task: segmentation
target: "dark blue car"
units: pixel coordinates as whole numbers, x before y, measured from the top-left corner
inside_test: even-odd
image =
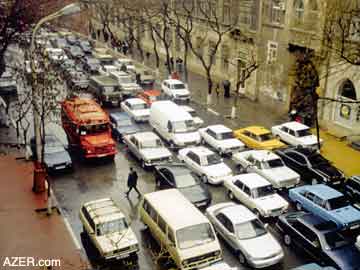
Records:
[[[285,245],[292,246],[296,246],[304,251],[316,261],[323,265],[332,266],[337,269],[346,270],[356,270],[360,269],[360,252],[356,247],[353,241],[346,238],[338,228],[338,227],[334,222],[325,220],[310,213],[300,212],[292,212],[280,216],[277,223],[277,227],[282,233]]]
[[[112,112],[114,113],[110,113],[110,118],[112,129],[112,134],[115,140],[122,142],[123,136],[129,134],[135,133],[141,131],[141,129],[137,124],[133,122],[131,118],[127,113],[123,112]]]

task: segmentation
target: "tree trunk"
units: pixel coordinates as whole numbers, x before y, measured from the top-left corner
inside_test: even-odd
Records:
[[[187,85],[188,83],[188,71],[187,64],[189,49],[188,51],[188,46],[186,45],[184,45],[184,60],[183,64],[184,80]]]
[[[172,72],[172,65],[170,59],[170,54],[169,47],[168,45],[164,43],[165,50],[166,54],[166,61],[168,73],[170,76]]]

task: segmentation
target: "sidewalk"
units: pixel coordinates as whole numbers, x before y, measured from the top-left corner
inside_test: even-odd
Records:
[[[27,162],[23,160],[16,160],[16,155],[0,156],[0,169],[1,173],[0,180],[2,185],[0,193],[0,221],[1,226],[0,241],[0,268],[5,270],[9,269],[62,269],[66,270],[79,269],[88,269],[87,264],[81,255],[81,252],[75,244],[67,228],[63,217],[54,211],[52,215],[48,217],[45,213],[38,213],[34,210],[46,207],[46,194],[35,195],[32,191],[32,184],[33,166],[31,162]],[[28,267],[11,267],[4,264],[6,257],[23,256],[27,258],[33,257],[36,263],[38,259],[47,259],[60,260],[61,266],[59,267],[47,268],[28,265]]]

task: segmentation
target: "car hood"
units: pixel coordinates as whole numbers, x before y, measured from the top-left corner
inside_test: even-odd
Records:
[[[230,148],[235,147],[242,147],[245,145],[242,142],[237,139],[228,139],[224,140],[220,140],[219,143],[222,147]]]
[[[341,248],[336,249],[332,250],[325,250],[325,252],[341,269],[352,270],[356,270],[360,269],[360,253],[357,248],[353,245],[348,245]]]
[[[149,116],[150,114],[150,109],[141,109],[139,110],[132,110],[132,113],[136,116]]]
[[[52,166],[63,163],[72,163],[69,153],[65,150],[61,151],[48,153],[45,153],[44,158],[45,162],[48,166]]]
[[[213,177],[229,176],[232,175],[232,171],[225,163],[221,162],[221,163],[213,165],[207,166],[205,167],[205,171],[208,176]]]
[[[302,143],[300,144],[307,145],[312,145],[317,144],[317,137],[314,135],[310,135],[306,136],[297,138],[298,141]],[[320,138],[320,142],[322,141]]]
[[[360,224],[360,211],[355,208],[354,207],[349,205],[349,206],[344,207],[334,210],[329,211],[331,215],[343,224],[348,224],[354,222]]]
[[[94,136],[83,136],[81,140],[88,144],[94,147],[97,146],[101,146],[109,144],[114,144],[114,142],[110,136],[106,133],[107,134],[101,134]]]
[[[136,237],[134,233],[131,229],[129,229],[122,232],[117,232],[101,236],[97,236],[96,238],[103,252],[109,252],[126,247],[133,245],[138,244],[137,238]]]
[[[272,179],[274,181],[280,183],[284,181],[295,179],[295,178],[298,179],[300,178],[299,174],[294,171],[291,169],[285,166],[276,168],[268,169],[263,169],[262,171],[265,176]]]
[[[270,210],[278,209],[286,207],[288,207],[288,205],[287,201],[283,199],[280,195],[276,194],[274,194],[272,195],[263,197],[255,199],[254,200],[255,203],[261,208],[265,210],[272,211]]]
[[[254,258],[258,259],[267,258],[278,255],[278,254],[282,252],[282,248],[278,242],[270,233],[267,233],[263,235],[255,238],[244,240],[239,240],[241,244],[249,255]]]
[[[198,132],[196,131],[194,132],[176,133],[174,137],[175,137],[176,140],[181,141],[186,143],[187,142],[195,142],[193,141],[199,142],[200,140],[200,136]]]
[[[135,133],[141,130],[136,126],[120,126],[122,127],[117,127],[116,129],[119,133],[124,134],[128,134]]]
[[[186,89],[171,89],[171,93],[172,92],[176,95],[190,95],[190,92]]]
[[[321,164],[313,167],[322,174],[328,177],[329,178],[338,178],[343,176],[341,172],[329,163],[324,163],[326,164]]]
[[[191,202],[194,203],[203,201],[209,198],[209,193],[205,188],[200,185],[196,185],[194,186],[182,188],[178,188],[181,193]]]
[[[285,146],[285,144],[284,144],[278,140],[276,139],[272,139],[267,141],[261,142],[261,147],[265,149],[270,150],[280,148]]]
[[[170,157],[172,156],[171,152],[166,148],[164,147],[160,147],[158,148],[149,148],[141,149],[140,151],[142,155],[146,158],[151,160],[153,159],[157,159],[161,158]]]

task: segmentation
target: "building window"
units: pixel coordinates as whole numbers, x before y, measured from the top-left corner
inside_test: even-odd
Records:
[[[295,0],[294,5],[294,14],[296,19],[300,21],[303,21],[304,13],[304,4],[303,0]]]
[[[267,47],[267,63],[269,64],[273,63],[277,61],[277,56],[278,44],[277,42],[269,41]]]
[[[341,90],[341,97],[343,97],[349,99],[356,100],[356,92],[353,83],[349,80],[347,79],[343,84]]]
[[[270,19],[272,23],[281,24],[285,23],[284,22],[285,8],[285,2],[282,0],[273,0],[271,1],[270,14]]]
[[[229,47],[227,45],[223,45],[222,50],[222,67],[225,72],[227,72],[229,69]]]
[[[348,126],[352,126],[360,121],[360,106],[356,104],[349,102],[353,102],[357,100],[356,90],[352,82],[347,78],[341,85],[339,91],[338,98],[340,101],[337,105],[336,120],[340,121],[339,122]]]
[[[229,25],[231,24],[232,20],[231,4],[231,0],[224,0],[223,5],[223,23]]]
[[[360,19],[359,17],[355,17],[351,19],[351,21],[349,29],[349,36],[350,40],[355,41],[360,41]]]

